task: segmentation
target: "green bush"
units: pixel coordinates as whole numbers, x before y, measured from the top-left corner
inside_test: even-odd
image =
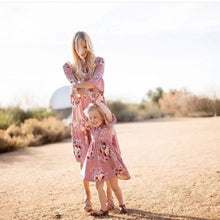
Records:
[[[56,112],[54,111],[46,111],[48,110],[44,108],[41,108],[37,109],[27,110],[27,115],[31,116],[27,118],[35,118],[39,120],[44,120],[42,119],[47,118],[53,116],[59,118]]]
[[[116,117],[118,122],[125,122],[132,121],[136,120],[137,116],[137,112],[134,108],[132,109],[133,106],[128,104],[123,103],[120,101],[110,101],[107,103],[110,110],[114,113]]]
[[[142,101],[142,102],[138,107],[138,120],[140,120],[140,121],[154,118],[158,118],[162,116],[161,115],[159,105],[154,102],[150,101],[149,102],[147,101]]]
[[[7,129],[12,123],[13,125],[13,115],[10,113],[2,109],[0,109],[0,129]]]
[[[44,120],[42,119],[47,118],[53,116],[59,119],[61,119],[60,115],[58,115],[55,111],[51,110],[52,111],[46,111],[48,110],[44,108],[34,109],[30,109],[25,111],[19,107],[15,106],[17,107],[9,107],[4,109],[0,109],[0,129],[7,129],[10,125],[14,124],[18,126],[19,125],[25,121],[27,119],[31,118],[35,118],[39,120]]]

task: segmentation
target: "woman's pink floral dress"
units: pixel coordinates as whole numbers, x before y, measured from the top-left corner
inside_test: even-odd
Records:
[[[72,114],[72,119],[71,132],[72,136],[73,152],[75,156],[77,162],[83,163],[90,143],[91,139],[90,131],[85,127],[83,123],[79,124],[76,120],[75,122],[76,114],[76,105],[77,104],[73,103]],[[103,95],[104,91],[104,82],[103,78],[104,70],[104,59],[101,57],[96,57],[94,62],[96,66],[94,73],[93,78],[90,78],[86,68],[83,69],[85,81],[87,81],[91,83],[95,86],[95,89],[91,89],[91,92],[97,93],[97,92]],[[66,77],[72,85],[77,82],[77,80],[75,76],[75,73],[72,69],[68,67],[67,63],[63,64],[63,69]],[[80,103],[79,107],[82,115],[84,116],[83,110],[84,111],[88,106],[90,102],[91,103],[94,101],[88,96],[81,96],[80,99]]]
[[[104,180],[105,181],[114,178],[116,175],[120,179],[126,180],[130,179],[130,175],[121,157],[120,149],[118,144],[118,140],[113,125],[116,120],[112,123],[107,123],[97,128],[91,129],[91,135],[92,139],[81,171],[82,178],[86,180],[96,182]]]

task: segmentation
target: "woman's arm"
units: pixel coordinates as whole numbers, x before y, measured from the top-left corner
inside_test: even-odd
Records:
[[[73,86],[76,88],[92,89],[96,89],[99,90],[100,93],[103,93],[104,91],[104,79],[103,81],[104,68],[105,62],[104,64],[104,59],[100,57],[97,57],[95,60],[96,67],[94,71],[93,77],[90,80],[82,82],[83,83],[78,83]]]
[[[74,84],[73,87],[73,88],[80,89],[91,89],[96,87],[91,83],[89,81],[85,81],[83,82]]]
[[[76,89],[77,94],[80,94],[81,96],[85,95],[83,96],[89,96],[89,92],[90,93],[88,90],[80,88],[81,89]]]
[[[74,66],[69,62],[66,62],[63,66],[64,73],[66,77],[69,81],[72,85],[73,84],[77,83],[77,80],[75,76],[75,71],[76,71]]]

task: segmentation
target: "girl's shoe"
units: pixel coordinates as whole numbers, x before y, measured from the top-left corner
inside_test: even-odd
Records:
[[[86,199],[84,203],[84,206],[83,207],[86,212],[91,212],[92,210],[91,201],[88,199]]]
[[[99,211],[93,212],[89,215],[96,217],[107,216],[108,216],[108,210],[104,211],[100,209]]]
[[[127,214],[128,212],[128,211],[125,205],[119,205],[120,214]]]
[[[114,203],[112,199],[107,199],[107,210],[113,210],[114,208]]]

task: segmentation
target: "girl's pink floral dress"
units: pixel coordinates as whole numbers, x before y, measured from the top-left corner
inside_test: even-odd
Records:
[[[105,181],[114,178],[116,175],[120,179],[126,180],[130,179],[130,175],[121,157],[121,155],[117,137],[113,125],[116,121],[116,118],[113,123],[108,123],[106,119],[106,124],[99,126],[101,127],[91,129],[91,135],[92,139],[81,171],[82,178],[86,180],[96,182],[104,180]]]
[[[83,163],[84,160],[91,140],[90,129],[89,131],[83,123],[79,124],[75,119],[76,109],[76,105],[77,104],[73,103],[72,112],[72,119],[71,132],[72,136],[73,152],[75,156],[77,162]],[[104,82],[103,78],[104,70],[104,59],[101,57],[96,57],[94,62],[96,66],[93,77],[91,78],[90,78],[86,68],[83,68],[84,76],[85,81],[87,81],[91,83],[95,86],[95,89],[91,89],[91,92],[97,93],[97,92],[103,95],[104,91]],[[63,69],[66,77],[72,85],[77,82],[77,80],[75,76],[75,72],[70,68],[67,66],[67,62],[63,65]],[[83,112],[93,100],[88,96],[81,96],[79,100],[80,100],[80,102],[79,107],[82,115],[85,116]]]

